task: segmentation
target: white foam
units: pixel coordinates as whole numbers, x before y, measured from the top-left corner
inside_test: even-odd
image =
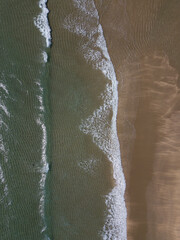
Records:
[[[47,4],[47,0],[40,0],[39,3],[39,7],[41,8],[41,12],[38,16],[34,18],[34,23],[35,25],[39,30],[44,38],[45,38],[46,42],[46,46],[49,47],[50,47],[51,43],[51,30],[48,19],[48,15],[49,11],[46,5]]]
[[[75,33],[83,37],[87,37],[91,42],[93,40],[93,36],[97,33],[97,30],[96,29],[99,17],[98,18],[98,13],[94,5],[94,2],[91,0],[92,1],[86,0],[75,0],[73,1],[75,8],[77,8],[80,12],[78,15],[70,14],[64,19],[64,23],[63,26],[71,32]],[[92,27],[92,22],[94,22],[95,26],[96,27]],[[87,17],[88,19],[90,21],[87,21]]]
[[[91,1],[87,0],[74,0],[73,2],[75,7],[79,9],[78,10],[82,11],[84,14],[90,17],[92,18],[90,19],[94,18],[99,19],[98,13],[96,7],[95,9],[94,1],[90,0]]]
[[[0,88],[2,88],[5,92],[7,95],[9,93],[6,87],[3,83],[0,83]]]
[[[40,125],[42,132],[42,137],[41,154],[41,168],[40,166],[41,178],[39,184],[41,192],[40,193],[40,197],[39,208],[40,214],[42,218],[43,223],[44,225],[45,214],[44,216],[45,210],[45,189],[46,175],[49,169],[49,168],[46,157],[46,153],[47,137],[46,127],[45,126],[41,119],[39,118],[37,121],[38,125]],[[44,232],[46,228],[46,226],[43,226],[42,232]]]
[[[38,99],[40,104],[39,108],[43,113],[44,111],[43,99],[42,96],[38,96]]]
[[[6,201],[7,206],[10,206],[11,205],[11,201],[9,195],[8,185],[5,179],[4,173],[1,164],[0,167],[0,185],[2,186],[3,192],[2,194],[1,192],[1,195],[0,202],[4,202]]]
[[[87,37],[87,38],[91,39],[95,33],[95,32],[93,33],[92,31],[88,31],[88,30],[90,27],[91,26],[87,23],[83,21],[83,17],[81,16],[75,16],[72,14],[71,14],[67,16],[64,20],[63,26],[71,32],[75,33],[83,37]]]
[[[0,134],[0,151],[3,155],[5,163],[6,162],[8,161],[7,153],[8,155],[7,145],[6,147],[3,140],[3,136],[4,135]],[[5,105],[4,100],[3,102],[0,95],[0,111],[1,109],[4,113],[6,117],[10,117],[10,114],[6,106]],[[3,126],[5,127],[4,130],[6,131],[8,130],[8,126],[3,120],[3,115],[1,112],[0,117],[0,131]],[[8,90],[4,87],[3,88],[6,93],[8,93]],[[4,86],[6,85],[1,84],[0,86]]]
[[[127,240],[126,221],[126,210],[124,198],[125,185],[125,181],[122,169],[121,162],[119,140],[118,140],[116,123],[118,103],[118,96],[116,75],[107,48],[102,27],[99,23],[99,16],[93,0],[86,1],[82,0],[74,0],[74,4],[76,8],[79,8],[79,12],[78,16],[71,15],[67,16],[64,23],[64,27],[71,32],[84,38],[84,45],[79,47],[87,62],[92,65],[94,69],[101,70],[108,81],[104,93],[100,95],[104,103],[97,109],[86,119],[81,122],[80,129],[83,132],[92,136],[93,141],[107,156],[112,163],[113,169],[113,176],[116,182],[116,185],[109,194],[105,196],[105,201],[107,206],[106,219],[104,226],[100,234],[104,240]],[[108,118],[112,112],[113,114],[111,123],[108,123]],[[83,18],[80,17],[83,13]],[[83,22],[80,21],[83,19]]]
[[[4,136],[3,131],[7,131],[8,129],[8,125],[5,123],[6,117],[10,117],[10,114],[5,104],[5,99],[7,99],[7,94],[8,96],[9,92],[4,82],[6,82],[5,74],[3,71],[0,76],[0,81],[2,81],[0,84],[0,89],[2,89],[0,99],[0,113],[1,111],[0,118],[0,152],[1,156],[0,167],[0,186],[2,190],[0,198],[0,203],[4,202],[3,203],[4,206],[5,204],[7,208],[8,207],[10,206],[12,201],[11,200],[9,194],[8,183],[7,183],[5,171],[3,171],[4,163],[5,165],[8,161],[8,151],[9,153],[8,144],[6,143],[4,143],[3,134]],[[1,113],[3,112],[4,114]],[[4,115],[5,113],[5,117]]]
[[[10,113],[8,111],[7,107],[5,105],[4,101],[2,99],[4,95],[4,98],[7,98],[7,96],[5,95],[9,94],[9,93],[5,84],[1,82],[0,84],[0,88],[3,89],[4,93],[2,95],[1,93],[0,100],[0,108],[6,115],[6,116],[10,117]],[[4,72],[2,72],[0,77],[1,77],[2,80],[5,81],[5,76]]]
[[[5,180],[3,171],[1,165],[0,166],[0,178],[1,184],[5,184]],[[5,195],[7,196],[8,194],[8,188],[6,187]],[[5,187],[4,186],[4,188],[5,188]]]
[[[44,51],[43,50],[42,55],[44,63],[47,63],[48,59],[48,56],[46,52]]]
[[[6,80],[5,74],[3,71],[0,76],[0,81],[3,81],[0,83],[0,87],[3,91],[0,97],[0,131],[1,132],[0,137],[0,153],[2,154],[4,162],[7,162],[8,160],[8,154],[9,148],[8,150],[8,145],[4,143],[2,131],[2,129],[7,132],[8,130],[8,126],[5,121],[8,119],[6,117],[10,118],[10,114],[6,105],[6,99],[11,97],[6,95],[10,94],[5,84]],[[2,168],[1,169],[2,171]],[[6,187],[5,188],[6,190]]]
[[[94,174],[97,168],[98,161],[96,159],[92,158],[90,159],[84,160],[78,163],[79,167],[83,169],[86,173]]]
[[[45,110],[43,98],[44,92],[40,82],[36,82],[39,87],[39,94],[37,97],[39,101],[39,108],[40,112],[38,117],[37,120],[37,124],[40,126],[42,134],[41,153],[41,165],[39,169],[41,174],[41,178],[39,183],[40,191],[39,210],[43,225],[42,228],[41,232],[43,233],[46,230],[47,226],[45,220],[45,193],[46,195],[45,188],[47,174],[49,170],[49,165],[47,161],[47,129],[45,123],[44,110]],[[46,238],[48,238],[47,235]]]
[[[0,109],[4,110],[3,111],[6,115],[6,116],[10,117],[10,113],[8,111],[7,107],[3,104],[0,103]],[[0,98],[0,100],[1,100],[1,99]]]

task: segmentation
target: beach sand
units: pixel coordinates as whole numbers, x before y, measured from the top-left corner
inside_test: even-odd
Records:
[[[179,78],[180,66],[180,48],[179,44],[180,36],[179,32],[180,24],[179,11],[180,7],[180,3],[174,0],[170,1],[161,0],[157,1],[150,0],[126,1],[117,0],[113,2],[107,0],[102,2],[97,0],[96,2],[110,55],[114,65],[119,85],[118,131],[121,149],[121,154],[123,167],[126,180],[126,192],[125,196],[127,209],[127,240],[159,240],[180,239],[180,232],[178,228],[180,223],[180,209],[179,204],[180,192],[179,188],[180,180],[180,127],[179,123],[180,115],[180,92],[179,88],[180,84]]]

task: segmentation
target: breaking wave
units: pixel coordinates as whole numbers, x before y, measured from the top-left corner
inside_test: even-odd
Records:
[[[107,79],[107,83],[104,91],[100,96],[104,103],[98,108],[86,119],[81,121],[80,130],[84,133],[92,136],[92,140],[106,155],[112,164],[113,170],[113,174],[116,184],[110,193],[105,196],[105,200],[107,208],[105,224],[100,234],[104,240],[123,240],[127,239],[126,220],[126,208],[124,199],[125,185],[125,181],[121,164],[120,149],[117,133],[117,128],[116,123],[118,104],[118,92],[117,87],[118,83],[116,77],[115,71],[108,52],[101,24],[99,22],[99,16],[93,0],[73,0],[74,6],[79,13],[76,15],[72,13],[65,18],[64,23],[64,27],[69,31],[86,39],[84,44],[80,46],[80,50],[83,54],[87,62],[92,65],[93,68],[101,71]],[[112,113],[111,123],[108,120]]]
[[[34,18],[34,23],[35,25],[39,30],[44,38],[45,38],[46,42],[46,46],[49,47],[51,46],[51,30],[48,19],[48,15],[49,11],[46,4],[47,4],[47,0],[40,0],[39,3],[39,7],[41,8],[41,12],[38,16]]]

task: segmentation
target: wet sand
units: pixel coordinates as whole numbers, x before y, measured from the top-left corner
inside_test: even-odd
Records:
[[[180,36],[179,32],[180,26],[180,2],[174,0],[170,1],[160,0],[155,1],[151,0],[125,1],[117,0],[113,2],[106,0],[102,2],[97,0],[96,3],[100,16],[100,20],[103,27],[104,33],[111,58],[114,65],[119,83],[119,99],[118,124],[118,131],[121,148],[122,161],[127,185],[126,191],[127,221],[128,240],[159,240],[180,239],[180,232],[178,228],[180,223],[180,209],[179,205],[180,193],[179,187],[180,183],[180,126],[179,122],[180,116],[180,92],[179,88],[180,84],[179,78],[180,66]]]

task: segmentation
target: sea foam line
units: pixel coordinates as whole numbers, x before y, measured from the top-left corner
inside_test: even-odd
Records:
[[[4,90],[2,91],[0,91],[1,92],[0,101],[0,128],[1,132],[0,137],[0,153],[3,155],[5,163],[6,162],[8,162],[8,148],[6,143],[6,145],[4,144],[3,135],[3,127],[5,127],[4,130],[7,131],[8,131],[8,124],[6,124],[5,120],[8,118],[6,117],[10,118],[10,114],[6,105],[7,105],[7,98],[9,98],[9,92],[5,84],[1,82],[0,84],[0,89]],[[5,81],[5,75],[3,72],[0,77],[0,79],[1,81]]]
[[[45,239],[50,239],[45,232],[46,232],[47,228],[47,225],[45,217],[45,208],[46,188],[45,190],[46,184],[47,174],[49,170],[49,165],[47,159],[47,128],[45,122],[46,122],[45,117],[45,113],[44,94],[44,90],[41,84],[41,83],[40,79],[37,83],[39,87],[39,93],[37,97],[39,102],[39,110],[40,112],[37,118],[37,124],[40,126],[42,135],[41,150],[41,161],[39,170],[41,174],[41,177],[39,183],[40,192],[39,207],[39,211],[42,221],[42,228],[41,232],[45,234]],[[34,18],[34,23],[35,25],[39,30],[46,41],[46,47],[50,47],[51,45],[51,30],[48,19],[48,15],[49,11],[47,7],[47,0],[40,0],[39,3],[39,7],[41,8],[41,12],[38,16]],[[47,63],[48,59],[48,55],[46,51],[43,50],[41,55],[44,63]]]
[[[9,206],[11,205],[11,201],[9,197],[9,193],[8,184],[6,182],[3,170],[1,164],[0,166],[0,184],[1,184],[4,191],[4,195],[1,194],[0,203],[2,203],[6,198],[7,206]]]
[[[45,219],[45,199],[46,191],[45,189],[47,174],[49,170],[49,165],[47,161],[47,129],[45,123],[45,118],[44,116],[45,110],[43,98],[44,98],[44,92],[42,87],[41,86],[40,82],[36,82],[39,87],[39,93],[40,93],[37,97],[39,101],[39,108],[40,112],[38,117],[37,120],[37,124],[40,126],[42,134],[41,151],[41,166],[39,170],[40,170],[41,176],[39,183],[40,191],[39,210],[41,218],[42,218],[43,227],[41,231],[42,233],[46,231],[47,227]],[[49,239],[47,235],[45,239]]]
[[[41,8],[41,12],[38,16],[34,18],[34,23],[37,28],[38,28],[42,35],[45,39],[46,41],[46,46],[49,47],[51,46],[51,30],[48,19],[48,15],[49,11],[47,7],[47,0],[40,0],[39,3],[39,7]]]
[[[2,100],[2,98],[6,99],[8,97],[9,93],[9,92],[5,84],[1,82],[0,85],[0,89],[4,90],[3,91],[3,93],[1,90],[0,103],[0,110],[2,110],[5,114],[0,113],[0,128],[1,132],[0,137],[0,156],[1,154],[0,163],[0,185],[1,185],[4,192],[5,193],[1,194],[0,202],[2,202],[6,203],[6,207],[11,205],[11,200],[9,194],[8,184],[6,180],[4,171],[3,170],[3,160],[5,164],[6,163],[8,162],[8,149],[9,151],[7,144],[4,143],[3,135],[3,127],[5,127],[4,131],[5,130],[6,132],[8,129],[8,125],[2,120],[4,120],[7,118],[5,117],[10,117],[10,114],[5,104],[5,101]],[[5,81],[5,75],[3,72],[0,77],[0,81]],[[4,119],[2,118],[4,117]]]
[[[119,140],[118,140],[116,123],[117,119],[118,99],[117,81],[115,71],[108,52],[101,24],[99,22],[99,16],[93,0],[74,0],[73,2],[76,9],[79,11],[78,16],[71,14],[64,19],[64,28],[84,38],[84,40],[87,39],[84,45],[79,47],[87,62],[91,64],[93,68],[101,70],[108,81],[104,93],[100,96],[103,100],[103,104],[97,109],[86,119],[81,122],[80,129],[83,132],[92,136],[93,141],[107,156],[112,163],[113,169],[113,176],[116,182],[115,186],[109,194],[105,196],[105,200],[107,208],[105,224],[100,234],[104,240],[127,240],[126,219],[127,213],[124,199],[125,185],[125,181],[121,164],[120,149]],[[107,124],[107,118],[112,111],[113,113],[111,124]]]
[[[9,93],[7,89],[6,85],[5,85],[2,83],[0,83],[0,88],[4,90],[6,94],[10,94]]]

